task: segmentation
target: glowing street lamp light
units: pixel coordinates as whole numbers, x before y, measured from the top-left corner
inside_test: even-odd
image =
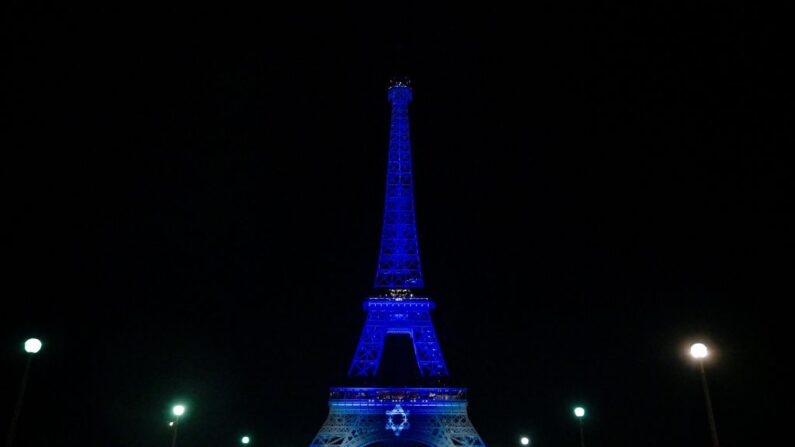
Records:
[[[719,443],[713,410],[704,365],[704,360],[709,354],[707,346],[702,343],[696,343],[690,346],[690,355],[697,360],[700,370],[703,390],[704,394],[709,426],[711,434],[712,444],[713,447],[719,447]]]
[[[702,343],[696,343],[690,346],[690,353],[692,357],[700,360],[706,358],[708,355],[708,348]]]
[[[38,339],[34,338],[29,338],[31,339],[26,340],[24,344],[24,348],[27,353],[33,354],[37,353],[41,350],[42,346],[42,342]]]
[[[29,376],[29,372],[34,354],[38,353],[42,347],[42,342],[36,338],[30,338],[24,342],[24,351],[29,354],[23,374],[22,381],[19,392],[12,419],[7,436],[6,443],[6,447],[12,447],[17,423],[20,415]]]
[[[246,445],[250,443],[251,442],[251,438],[248,436],[243,436],[241,439],[241,444]]]
[[[175,421],[168,423],[173,428],[172,437],[172,442],[171,447],[176,447],[176,442],[178,429],[178,425],[180,418],[186,411],[186,406],[179,404],[172,407],[172,412],[175,417]]]
[[[585,409],[581,405],[574,408],[573,412],[579,423],[580,439],[580,443],[581,447],[585,447],[583,427],[583,419],[586,413]]]
[[[524,436],[520,438],[520,444],[523,446],[528,446],[530,443],[530,439],[526,436]]]

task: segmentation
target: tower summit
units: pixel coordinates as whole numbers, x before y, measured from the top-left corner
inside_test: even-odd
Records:
[[[388,158],[386,191],[381,243],[374,287],[378,289],[423,289],[423,280],[421,268],[415,216],[408,106],[412,98],[412,90],[408,78],[393,78],[390,82],[388,90],[388,98],[392,107]]]

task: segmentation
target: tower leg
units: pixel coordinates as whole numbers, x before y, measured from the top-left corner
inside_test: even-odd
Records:
[[[349,375],[355,377],[373,377],[378,369],[386,334],[386,327],[377,324],[373,324],[369,321],[371,317],[368,314],[368,320],[363,330],[353,361],[349,370]]]
[[[384,430],[383,417],[379,414],[361,414],[336,411],[332,409],[327,419],[311,444],[311,447],[354,447],[365,446],[376,442]]]

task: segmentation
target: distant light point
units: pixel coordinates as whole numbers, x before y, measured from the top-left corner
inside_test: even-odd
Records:
[[[33,338],[29,338],[31,339],[26,340],[24,344],[24,348],[26,352],[33,354],[39,352],[42,347],[42,343],[39,339]]]
[[[250,443],[250,437],[248,436],[243,436],[241,439],[241,443],[245,445]]]
[[[584,417],[585,413],[585,409],[583,407],[579,407],[574,408],[574,415],[579,418],[580,418]]]
[[[183,405],[175,405],[172,410],[172,411],[175,416],[181,416],[185,413],[186,409],[187,408]]]
[[[690,351],[691,357],[698,359],[702,359],[708,356],[708,351],[707,346],[702,343],[696,343],[691,346]]]
[[[530,440],[529,438],[525,436],[526,437],[521,437],[520,441],[521,445],[526,446],[530,444]]]

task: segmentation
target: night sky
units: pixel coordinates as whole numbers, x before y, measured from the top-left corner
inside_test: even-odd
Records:
[[[386,86],[391,74],[409,74],[415,87],[411,115],[417,218],[426,291],[437,303],[434,319],[454,385],[469,387],[470,417],[489,447],[513,447],[524,433],[538,446],[577,446],[579,433],[570,408],[580,402],[590,410],[584,426],[587,446],[706,446],[709,435],[698,371],[685,355],[687,343],[700,337],[717,351],[707,366],[718,429],[723,446],[759,445],[760,436],[785,436],[783,407],[792,369],[784,365],[792,319],[785,305],[793,297],[793,164],[783,161],[793,145],[791,49],[782,42],[783,22],[776,12],[730,2],[641,2],[637,5],[524,4],[525,11],[489,6],[442,8],[400,2],[382,7],[333,6],[279,11],[263,2],[252,8],[202,4],[17,2],[4,6],[2,90],[3,302],[0,312],[0,416],[5,437],[26,360],[19,344],[32,335],[46,343],[34,360],[16,439],[16,446],[167,446],[170,405],[182,398],[189,406],[177,443],[182,447],[233,446],[244,432],[264,447],[306,447],[327,417],[327,387],[343,385],[365,317],[360,304],[372,291],[381,227],[389,122]],[[403,362],[399,339],[387,362],[393,366]]]

